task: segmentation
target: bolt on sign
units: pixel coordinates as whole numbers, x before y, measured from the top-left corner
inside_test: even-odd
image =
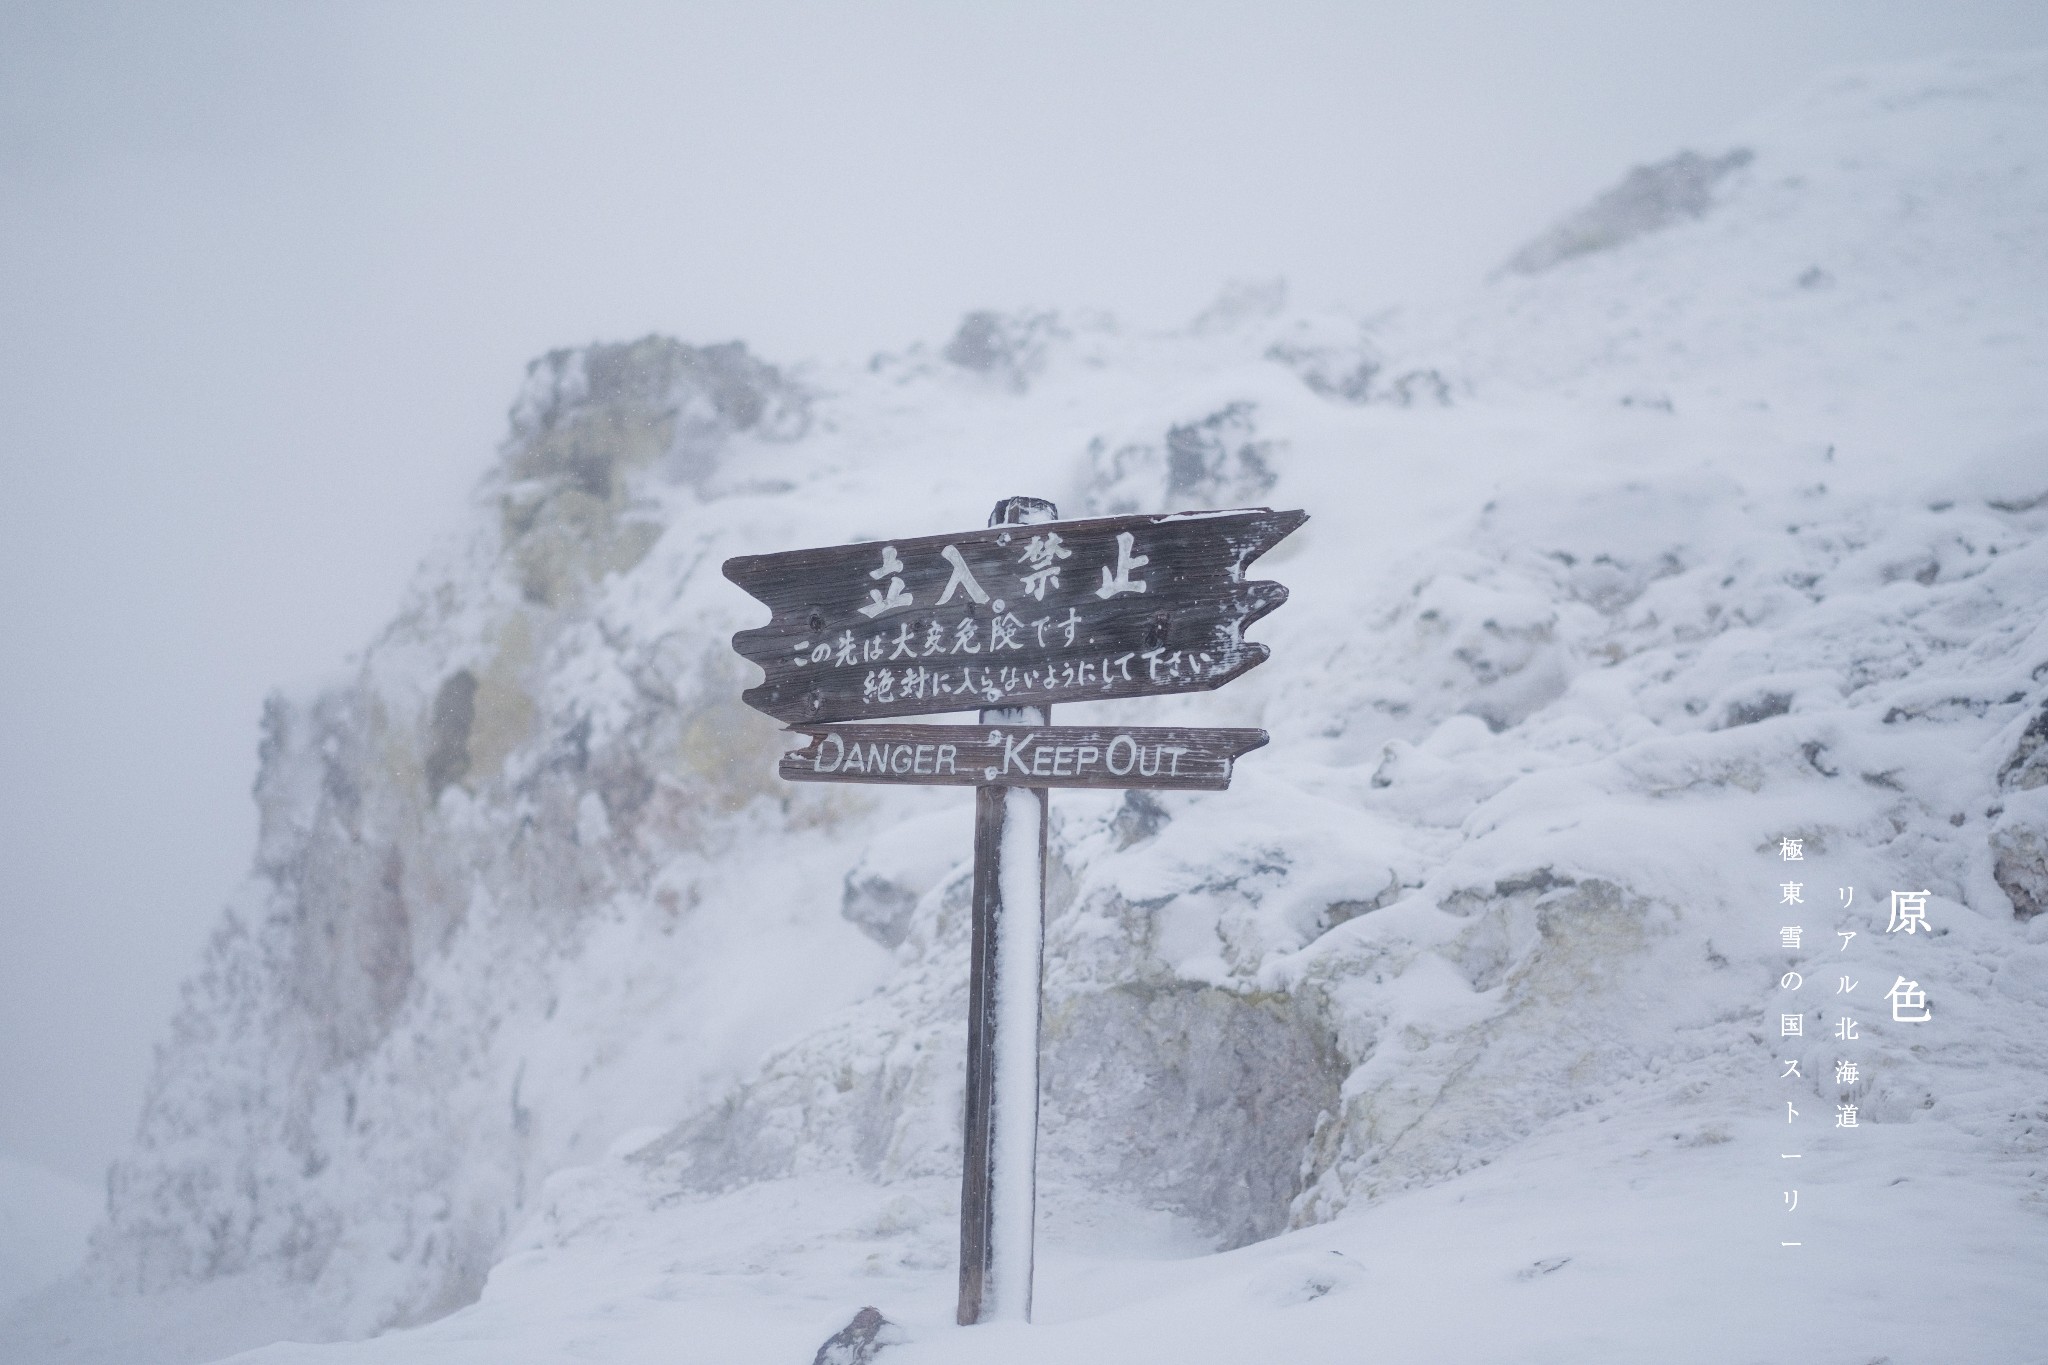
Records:
[[[1250,564],[1307,520],[1306,512],[1247,509],[1060,521],[1051,502],[1016,496],[998,504],[986,530],[729,558],[724,575],[772,610],[768,624],[733,636],[734,648],[766,674],[742,699],[786,724],[804,743],[781,759],[780,776],[792,781],[974,786],[976,797],[968,1062],[958,1322],[1028,1319],[1031,1311],[1047,793],[1055,787],[1226,790],[1237,758],[1268,741],[1263,729],[1050,725],[1051,704],[1214,690],[1265,660],[1269,650],[1244,638],[1246,628],[1287,600],[1284,586],[1246,577]],[[973,725],[859,723],[968,710],[980,713]]]

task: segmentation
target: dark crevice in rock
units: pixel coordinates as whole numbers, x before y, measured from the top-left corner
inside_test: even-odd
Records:
[[[1789,713],[1793,702],[1792,694],[1780,692],[1770,692],[1747,700],[1732,703],[1726,708],[1722,728],[1737,728]]]
[[[448,677],[439,688],[432,706],[429,719],[430,743],[425,762],[425,774],[430,799],[437,797],[444,788],[467,776],[470,766],[469,739],[474,722],[477,679],[469,669],[462,669]]]
[[[2048,785],[2048,751],[2042,747],[2048,743],[2048,704],[2044,704],[2022,733],[2012,753],[2000,768],[1997,777],[2000,790],[2025,790]]]

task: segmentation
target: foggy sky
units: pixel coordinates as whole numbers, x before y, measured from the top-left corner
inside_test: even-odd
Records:
[[[1287,276],[1297,303],[1369,310],[1466,287],[1536,230],[1638,164],[1689,146],[1712,150],[1741,119],[1830,65],[2048,42],[2048,9],[2031,3],[1740,0],[1725,3],[949,4],[545,5],[0,5],[0,880],[0,1149],[91,1180],[131,1133],[151,1048],[252,848],[256,720],[267,689],[331,678],[394,610],[402,584],[491,457],[525,361],[550,347],[664,331],[698,343],[740,337],[773,362],[848,357],[944,338],[971,307],[1096,306],[1143,327],[1190,317],[1230,278]]]

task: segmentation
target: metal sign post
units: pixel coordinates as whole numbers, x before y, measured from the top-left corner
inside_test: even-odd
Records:
[[[1245,628],[1287,600],[1280,584],[1246,579],[1247,565],[1307,520],[1305,512],[1258,509],[1060,521],[1049,501],[1005,498],[981,532],[735,557],[723,565],[726,576],[772,609],[768,625],[734,635],[734,647],[766,674],[742,699],[786,723],[805,743],[781,759],[780,776],[795,781],[973,785],[976,789],[971,958],[958,1321],[1029,1320],[1032,1294],[1039,1047],[1049,787],[1225,790],[1237,757],[1268,742],[1264,730],[1050,725],[1051,703],[1213,690],[1265,660],[1266,646],[1244,641]],[[978,725],[840,723],[978,709]]]

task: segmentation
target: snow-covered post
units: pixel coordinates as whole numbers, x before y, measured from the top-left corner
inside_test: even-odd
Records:
[[[957,1321],[962,1325],[1001,1320],[1029,1320],[1032,1291],[1048,791],[1041,789],[981,785],[976,796],[970,1001]],[[1014,496],[997,504],[988,524],[1037,524],[1058,519],[1052,502]],[[1050,706],[985,709],[979,714],[982,724],[1046,726]]]

